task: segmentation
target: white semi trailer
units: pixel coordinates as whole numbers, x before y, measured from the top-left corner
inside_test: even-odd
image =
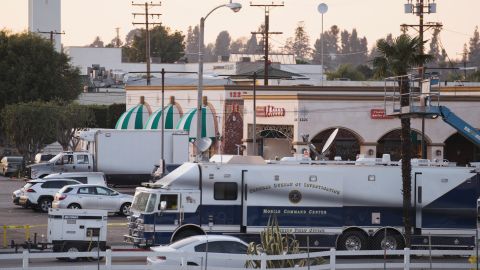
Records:
[[[52,173],[57,172],[94,171],[104,172],[108,184],[115,185],[137,185],[150,179],[152,171],[162,158],[162,135],[161,130],[131,130],[97,129],[80,132],[78,137],[82,140],[80,144],[83,151],[75,152],[62,152],[46,163],[30,165],[31,173],[31,178],[40,178]],[[164,130],[164,144],[163,155],[166,166],[177,166],[189,160],[189,143],[188,132],[181,130]]]
[[[149,187],[138,187],[131,208],[132,214],[129,218],[129,232],[125,237],[126,241],[141,246],[164,244],[190,235],[207,233],[228,234],[235,235],[248,240],[256,237],[265,227],[271,215],[276,215],[281,229],[292,234],[306,246],[313,248],[335,248],[352,250],[389,248],[400,249],[405,245],[403,223],[401,163],[383,159],[365,159],[354,162],[335,162],[302,160],[286,162],[280,161],[266,162],[259,157],[216,156],[208,163],[186,163]],[[461,247],[465,248],[474,246],[477,198],[480,194],[480,178],[477,167],[451,167],[446,163],[415,159],[412,163],[412,202],[411,217],[413,228],[412,246]]]

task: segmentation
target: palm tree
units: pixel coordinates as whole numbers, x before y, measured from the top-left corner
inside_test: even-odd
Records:
[[[408,72],[411,68],[421,66],[433,58],[429,55],[423,54],[423,42],[418,37],[412,38],[404,33],[391,42],[387,42],[384,38],[377,41],[376,48],[378,55],[373,60],[374,69],[376,76],[384,78],[390,76],[400,76],[398,80],[401,97],[400,104],[402,107],[409,106],[409,81]],[[406,247],[410,247],[411,233],[411,222],[410,218],[411,198],[411,138],[410,115],[404,115],[400,117],[401,121],[401,134],[402,178],[403,210],[403,218],[405,233]]]

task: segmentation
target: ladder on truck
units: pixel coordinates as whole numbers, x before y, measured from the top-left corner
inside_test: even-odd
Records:
[[[401,76],[390,77],[385,79],[384,96],[384,109],[386,115],[396,117],[423,118],[436,118],[440,116],[444,122],[448,124],[456,130],[475,145],[480,148],[480,131],[469,124],[451,111],[448,107],[440,105],[441,92],[440,81],[438,77],[432,76],[425,78],[419,78],[415,75],[405,75]],[[401,93],[400,86],[405,83],[408,84],[408,91],[405,93]],[[402,106],[401,98],[408,99],[408,106]]]

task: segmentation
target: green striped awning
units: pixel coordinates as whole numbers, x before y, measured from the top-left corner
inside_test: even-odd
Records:
[[[150,113],[146,105],[142,104],[138,104],[140,105],[135,106],[123,113],[119,119],[116,124],[115,129],[143,129],[143,128],[149,117]]]
[[[161,108],[157,110],[153,113],[150,116],[145,126],[145,129],[150,129],[148,130],[157,129],[161,129],[162,114],[163,115],[164,115],[164,128],[167,129],[174,129],[177,125],[181,117],[180,112],[177,106],[170,104],[164,108],[165,114],[163,114],[162,110]]]
[[[216,137],[217,127],[216,121],[216,117],[214,113],[207,105],[202,108],[202,137],[209,137],[213,139]],[[189,137],[191,140],[196,138],[197,130],[197,110],[198,109],[194,108],[185,113],[178,123],[175,129],[181,129],[189,131]]]

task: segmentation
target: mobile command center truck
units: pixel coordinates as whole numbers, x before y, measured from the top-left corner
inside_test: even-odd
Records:
[[[308,161],[304,163],[278,161],[268,163],[259,157],[223,156],[214,156],[209,163],[186,163],[149,187],[137,187],[129,218],[129,233],[124,236],[125,240],[138,246],[148,246],[169,243],[190,235],[211,233],[235,235],[245,239],[254,239],[266,226],[270,216],[276,215],[282,231],[293,234],[306,248],[308,239],[310,248],[331,248],[352,250],[375,249],[402,249],[405,244],[402,217],[402,190],[401,167],[399,162],[391,162],[387,159],[363,159],[352,163]],[[478,167],[449,167],[447,163],[424,160],[412,160],[412,204],[413,246],[431,245],[435,247],[473,247],[476,224],[476,206],[480,191]]]
[[[126,130],[104,129],[94,129],[80,132],[78,136],[81,140],[80,144],[83,151],[79,152],[62,152],[46,163],[30,165],[31,178],[40,178],[52,173],[58,172],[95,171],[104,172],[108,185],[136,185],[149,180],[155,165],[162,159],[162,149],[161,130]],[[189,143],[188,132],[181,130],[166,130],[164,132],[164,160],[167,165],[179,165],[189,160]]]

